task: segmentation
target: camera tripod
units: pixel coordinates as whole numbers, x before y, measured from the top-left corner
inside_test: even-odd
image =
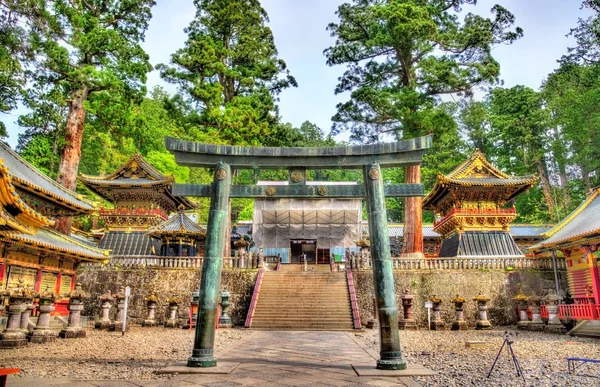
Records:
[[[525,379],[519,362],[513,350],[512,345],[513,341],[509,340],[509,333],[505,331],[504,336],[504,340],[488,374],[486,378],[490,378],[492,372],[501,354],[504,347],[506,346],[509,357],[513,362],[518,376],[520,376],[525,383]]]

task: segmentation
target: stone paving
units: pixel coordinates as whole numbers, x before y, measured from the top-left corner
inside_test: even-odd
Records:
[[[419,386],[410,377],[359,377],[350,364],[369,363],[375,364],[377,354],[353,340],[352,334],[344,332],[304,331],[260,331],[249,339],[240,343],[218,357],[219,362],[234,362],[241,363],[229,375],[175,375],[169,380],[80,380],[62,378],[56,379],[42,379],[9,377],[8,386],[20,387],[31,386],[63,386],[75,387],[142,386],[146,387],[163,386],[199,386],[214,387],[245,386],[249,385],[260,386]]]

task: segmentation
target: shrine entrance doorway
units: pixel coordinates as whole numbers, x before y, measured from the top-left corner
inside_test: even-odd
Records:
[[[321,249],[317,249],[317,264],[329,264],[330,262],[331,254],[331,250],[328,248],[325,248]]]
[[[294,240],[290,240],[291,263],[296,264],[303,264],[303,254],[306,254],[307,264],[314,264],[316,261],[317,241],[312,239],[301,240],[297,239],[292,239]]]
[[[201,280],[197,320],[193,351],[186,364],[190,367],[214,367],[217,363],[214,353],[214,343],[226,231],[229,221],[228,217],[230,197],[271,199],[302,198],[308,199],[331,198],[366,198],[375,295],[378,313],[380,345],[380,358],[377,362],[377,368],[385,370],[403,370],[407,366],[402,356],[399,338],[398,319],[385,204],[385,197],[415,197],[423,195],[423,184],[384,184],[381,168],[416,166],[422,162],[423,153],[431,146],[432,136],[427,136],[398,142],[347,147],[299,148],[261,148],[215,145],[192,142],[166,137],[166,148],[174,154],[177,164],[190,167],[213,168],[213,183],[209,185],[175,185],[172,192],[176,196],[211,197]],[[232,169],[282,169],[289,170],[288,185],[232,185]],[[310,185],[306,183],[306,170],[341,169],[361,169],[363,173],[363,185]]]

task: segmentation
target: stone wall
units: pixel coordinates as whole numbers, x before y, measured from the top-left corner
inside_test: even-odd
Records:
[[[467,300],[464,306],[464,314],[469,326],[475,326],[476,308],[476,303],[471,300],[481,292],[491,298],[488,311],[489,318],[493,325],[504,325],[516,323],[517,317],[514,304],[511,299],[516,294],[519,284],[525,294],[530,295],[534,293],[542,296],[547,294],[548,289],[555,289],[553,271],[526,270],[513,272],[469,270],[460,271],[445,270],[441,271],[395,271],[394,276],[399,318],[403,317],[400,296],[404,289],[409,289],[414,298],[413,312],[418,324],[422,327],[427,327],[427,311],[423,303],[434,294],[444,300],[441,306],[442,318],[448,323],[454,322],[454,312],[453,305],[450,301],[458,294]],[[354,271],[353,275],[361,319],[363,325],[373,316],[373,276],[371,271]],[[566,272],[561,272],[561,289],[567,289]]]
[[[188,318],[192,292],[199,287],[201,274],[199,268],[151,268],[85,267],[78,271],[78,281],[91,296],[87,303],[83,315],[100,316],[100,305],[98,297],[110,290],[114,293],[122,286],[130,286],[132,290],[132,295],[129,302],[128,315],[133,323],[140,323],[145,319],[147,312],[144,298],[152,292],[160,299],[156,310],[157,319],[163,323],[168,306],[166,300],[172,295],[178,296],[182,301],[179,311],[179,317],[185,322]],[[225,288],[231,293],[230,304],[228,311],[235,325],[243,325],[252,296],[255,281],[258,270],[229,270],[225,268],[222,275],[221,290]],[[114,306],[111,310],[111,319],[116,312]]]

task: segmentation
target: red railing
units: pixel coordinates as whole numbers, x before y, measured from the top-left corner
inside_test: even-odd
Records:
[[[348,288],[349,290],[351,303],[353,320],[354,325],[354,329],[362,329],[361,322],[357,302],[356,292],[355,291],[353,279],[352,270],[347,268],[346,272],[347,276]]]
[[[461,209],[455,208],[439,220],[434,222],[434,229],[438,225],[443,223],[447,220],[452,216],[457,215],[463,215],[467,216],[471,215],[495,215],[493,214],[502,215],[516,215],[516,208],[509,208],[487,209]]]
[[[134,209],[121,208],[115,209],[105,209],[101,208],[98,213],[102,216],[115,216],[119,215],[128,216],[159,216],[164,219],[168,219],[168,215],[161,210],[157,208],[158,209],[142,209],[144,208]]]
[[[540,315],[541,319],[545,319],[543,320],[549,319],[549,316],[546,305],[541,305],[540,310]]]
[[[244,327],[246,328],[250,328],[252,323],[253,316],[260,292],[261,285],[264,272],[264,269],[260,269],[257,276],[253,293],[250,306],[248,312]]]
[[[568,318],[578,320],[593,320],[598,318],[598,305],[590,304],[563,304],[559,306],[559,318],[564,319]]]

